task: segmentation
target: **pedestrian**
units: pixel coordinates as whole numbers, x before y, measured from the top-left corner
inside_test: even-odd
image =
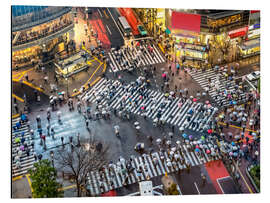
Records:
[[[71,145],[73,141],[73,137],[71,135],[69,138],[70,143]]]
[[[202,172],[201,175],[202,181],[202,185],[203,187],[206,183],[206,177]]]
[[[79,148],[80,144],[80,133],[77,133],[77,143],[78,143],[77,145]]]
[[[64,147],[64,137],[62,135],[60,139],[61,139],[62,146]]]
[[[57,114],[59,124],[60,122],[61,124],[61,111],[58,111]]]

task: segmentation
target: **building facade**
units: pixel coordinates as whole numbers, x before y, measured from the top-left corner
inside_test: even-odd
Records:
[[[72,40],[74,36],[74,29],[73,15],[70,7],[24,6],[12,6],[12,44],[12,68],[17,68],[30,66],[41,62],[45,63],[54,59],[56,53],[57,55],[65,54],[65,50],[69,50],[69,47],[73,48],[74,45]]]

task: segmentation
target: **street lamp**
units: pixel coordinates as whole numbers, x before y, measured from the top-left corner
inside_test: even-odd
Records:
[[[52,151],[50,151],[50,154],[52,162],[53,167],[54,169],[54,152]]]

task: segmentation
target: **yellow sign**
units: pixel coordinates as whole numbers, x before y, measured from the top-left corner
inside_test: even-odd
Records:
[[[235,15],[221,19],[215,20],[211,19],[207,19],[207,25],[210,27],[214,27],[212,28],[219,27],[226,25],[230,25],[229,24],[237,22],[242,20],[242,15],[240,14],[236,14],[238,15]]]

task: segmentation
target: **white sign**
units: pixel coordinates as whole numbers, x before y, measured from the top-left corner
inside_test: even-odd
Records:
[[[142,196],[153,196],[153,188],[152,181],[142,181],[144,182],[139,182],[140,194]]]
[[[254,29],[256,30],[249,31],[248,36],[248,38],[250,38],[257,35],[260,35],[260,29]]]

